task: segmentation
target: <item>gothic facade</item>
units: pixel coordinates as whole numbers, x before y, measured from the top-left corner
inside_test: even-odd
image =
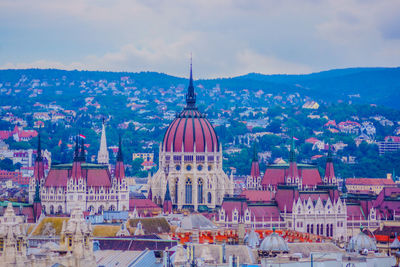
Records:
[[[74,208],[71,212],[70,220],[63,222],[60,241],[60,245],[51,242],[42,246],[39,252],[28,254],[27,247],[27,233],[28,225],[24,223],[23,217],[16,215],[10,202],[3,217],[0,217],[0,256],[1,266],[34,267],[59,266],[88,266],[86,267],[96,266],[96,261],[93,253],[92,236],[93,228],[85,221],[83,213],[79,208]]]
[[[80,146],[77,137],[76,141],[74,157],[72,164],[61,164],[52,166],[46,178],[42,169],[40,156],[35,163],[35,174],[30,183],[29,192],[30,202],[33,204],[36,188],[40,189],[40,197],[42,210],[48,214],[55,214],[70,213],[73,208],[79,208],[85,211],[90,211],[96,213],[100,213],[104,210],[129,210],[129,191],[125,175],[121,146],[121,141],[120,143],[114,175],[112,176],[106,164],[94,164],[86,163],[83,140],[82,138]],[[40,140],[39,145],[38,151],[40,151]]]
[[[197,210],[201,207],[212,209],[222,204],[224,196],[233,194],[233,177],[229,178],[222,168],[223,155],[221,145],[213,127],[204,114],[198,111],[196,104],[196,97],[194,90],[192,75],[192,71],[190,69],[190,81],[186,98],[187,105],[181,113],[179,113],[170,125],[164,136],[163,142],[160,146],[159,155],[159,168],[156,174],[148,181],[150,190],[149,197],[156,203],[160,205],[164,202],[167,191],[166,189],[168,184],[172,204],[175,208],[180,209],[185,208]]]

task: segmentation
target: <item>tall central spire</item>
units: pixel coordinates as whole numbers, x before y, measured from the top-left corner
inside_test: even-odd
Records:
[[[101,137],[100,148],[98,152],[98,155],[97,160],[99,164],[109,164],[109,155],[107,147],[106,137],[105,126],[105,121],[103,117],[102,128]]]
[[[43,160],[41,150],[41,136],[39,131],[38,137],[38,141],[37,156],[36,161],[41,161]]]
[[[292,140],[290,148],[289,157],[289,162],[294,162],[296,161],[296,157],[295,148],[294,136],[292,134]]]
[[[192,59],[191,57],[190,68],[190,78],[189,82],[188,91],[186,97],[187,107],[185,108],[189,109],[193,109],[197,107],[195,107],[196,101],[196,96],[194,90],[193,82],[192,67]]]

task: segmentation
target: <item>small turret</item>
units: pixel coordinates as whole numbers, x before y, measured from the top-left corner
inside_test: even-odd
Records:
[[[292,136],[292,140],[290,148],[289,157],[289,168],[285,180],[287,184],[293,184],[297,183],[298,180],[299,182],[299,174],[297,166],[295,150],[294,136]]]
[[[251,176],[252,178],[256,178],[260,177],[260,171],[258,159],[256,150],[256,146],[254,144],[253,152],[253,156],[251,170]]]
[[[172,211],[172,203],[170,193],[169,186],[169,182],[167,179],[166,191],[164,199],[163,208],[163,212],[166,213],[171,213]]]
[[[71,178],[77,180],[80,178],[82,178],[81,159],[79,151],[79,142],[78,140],[79,136],[77,136],[76,139],[75,149],[74,158],[72,169]]]
[[[122,149],[122,145],[121,136],[119,136],[119,147],[117,155],[115,170],[115,178],[119,181],[120,181],[125,177],[125,173],[123,159]]]
[[[326,165],[325,173],[324,178],[324,182],[330,184],[336,183],[336,180],[334,170],[333,161],[332,152],[329,145],[327,158]]]
[[[81,162],[86,162],[86,156],[85,151],[84,140],[85,139],[81,138],[81,145],[79,158]]]

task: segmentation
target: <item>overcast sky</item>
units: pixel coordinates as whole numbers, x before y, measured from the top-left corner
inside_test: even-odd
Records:
[[[220,0],[176,1],[132,0],[0,0],[0,68],[26,68],[30,67],[95,70],[130,71],[157,71],[180,76],[187,76],[190,56],[192,51],[195,78],[207,78],[238,75],[253,72],[269,74],[276,73],[306,73],[336,68],[367,66],[400,66],[400,0],[331,0],[327,1],[311,0],[292,1],[278,0]]]

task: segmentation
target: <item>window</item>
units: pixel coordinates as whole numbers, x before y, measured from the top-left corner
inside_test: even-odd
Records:
[[[187,165],[186,168],[187,171],[189,171],[193,168],[192,167],[191,165]]]
[[[211,171],[212,170],[212,166],[210,165],[208,165],[208,171]]]
[[[208,198],[207,196],[208,200],[209,205],[210,204],[212,200],[212,197],[211,192],[208,192]]]
[[[200,171],[204,168],[203,167],[202,165],[198,165],[197,167],[198,171]]]
[[[21,251],[22,249],[22,240],[17,240],[17,251]]]
[[[323,235],[323,224],[321,224],[320,227],[320,235]]]
[[[181,170],[181,166],[179,165],[177,165],[176,168],[177,171],[180,171]]]
[[[179,181],[180,180],[176,179],[175,186],[175,194],[174,199],[175,197],[175,202],[177,205],[178,201],[178,185]]]
[[[2,238],[0,238],[0,251],[3,251],[4,249],[4,239]]]
[[[319,224],[317,224],[316,227],[316,234],[319,235]]]
[[[185,201],[187,204],[191,204],[192,202],[192,183],[190,179],[189,178],[186,180],[185,191],[186,191],[185,194]],[[189,164],[188,166],[190,166]]]
[[[71,247],[72,245],[72,237],[70,237],[72,236],[68,237],[68,246]]]
[[[310,233],[310,226],[311,225],[307,224],[307,233]]]
[[[329,224],[327,224],[326,227],[326,236],[330,237],[328,236],[330,236],[329,233]]]
[[[203,183],[202,179],[199,179],[198,182],[198,203],[203,203]]]

